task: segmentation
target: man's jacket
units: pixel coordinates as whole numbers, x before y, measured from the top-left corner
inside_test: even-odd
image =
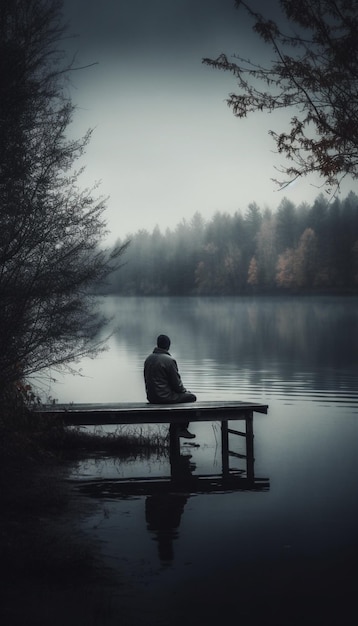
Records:
[[[186,392],[181,379],[176,362],[169,352],[160,348],[155,348],[145,361],[144,366],[144,374],[147,398],[150,403],[172,403],[178,401],[179,395]]]

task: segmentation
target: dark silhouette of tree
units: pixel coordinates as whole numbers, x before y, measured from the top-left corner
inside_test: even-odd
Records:
[[[97,337],[103,321],[96,312],[90,292],[96,282],[103,280],[118,262],[119,250],[115,249],[111,254],[98,247],[106,230],[103,215],[106,200],[95,197],[95,189],[83,191],[78,187],[81,168],[76,171],[77,160],[82,156],[91,135],[90,131],[81,139],[70,139],[68,131],[75,110],[68,95],[68,78],[75,65],[66,61],[61,48],[65,31],[62,25],[61,2],[56,0],[2,0],[0,8],[0,344],[0,386],[50,366],[62,366],[85,354],[95,354]]]
[[[171,295],[184,295],[191,292],[195,287],[195,270],[198,260],[205,230],[203,219],[198,212],[193,217],[190,224],[185,219],[179,223],[170,237],[170,245],[167,253],[170,260],[168,268],[167,280],[168,290]]]
[[[281,169],[285,174],[284,180],[278,182],[283,186],[303,175],[316,171],[328,185],[338,185],[343,177],[348,174],[354,178],[358,177],[358,100],[357,96],[358,66],[358,13],[356,0],[280,0],[281,14],[276,21],[255,11],[248,2],[236,0],[236,7],[244,8],[254,21],[253,30],[270,49],[270,61],[267,65],[245,58],[245,50],[231,60],[223,53],[216,60],[205,58],[203,62],[215,68],[231,72],[238,81],[239,92],[230,94],[227,101],[236,117],[243,118],[252,112],[261,111],[289,110],[291,115],[290,128],[285,132],[270,131],[279,152],[289,158],[293,164]],[[270,2],[265,7],[269,13]]]
[[[276,213],[276,233],[277,247],[279,251],[294,247],[296,246],[300,235],[299,224],[297,217],[297,211],[295,206],[291,201],[284,199],[279,206]]]

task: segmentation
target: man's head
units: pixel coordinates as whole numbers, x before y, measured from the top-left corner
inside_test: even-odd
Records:
[[[171,342],[169,337],[166,335],[165,335],[162,334],[157,337],[157,347],[161,349],[168,350],[170,346]]]

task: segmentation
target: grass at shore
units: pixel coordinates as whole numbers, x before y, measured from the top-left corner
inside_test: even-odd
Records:
[[[24,407],[18,407],[13,412],[8,410],[0,413],[0,465],[11,466],[19,464],[48,461],[54,457],[59,459],[78,454],[96,451],[117,454],[126,458],[133,455],[142,457],[153,454],[164,454],[168,447],[168,436],[166,427],[160,426],[119,426],[113,431],[108,432],[101,427],[90,429],[66,426],[59,422],[54,424],[52,420],[41,417]]]
[[[50,433],[49,447],[53,450],[60,451],[65,454],[84,454],[95,451],[110,454],[118,454],[123,460],[132,457],[145,458],[153,454],[160,455],[165,454],[168,449],[168,439],[167,428],[162,426],[153,426],[141,427],[137,425],[131,426],[119,426],[113,431],[108,432],[105,428],[99,427],[91,429],[76,427],[68,427],[60,428],[60,434]]]

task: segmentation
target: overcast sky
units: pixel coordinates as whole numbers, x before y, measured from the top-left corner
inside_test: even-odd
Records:
[[[68,45],[78,52],[78,64],[97,64],[73,75],[72,97],[78,108],[73,127],[75,135],[81,135],[90,127],[95,129],[85,157],[86,173],[82,183],[90,185],[101,180],[100,193],[109,197],[106,214],[110,243],[142,228],[151,231],[157,225],[163,230],[174,227],[183,219],[190,220],[197,210],[208,220],[217,211],[231,213],[240,210],[244,213],[251,201],[275,209],[286,196],[296,204],[313,201],[320,191],[311,179],[301,180],[282,193],[271,179],[279,176],[276,168],[284,161],[274,153],[274,143],[267,133],[270,128],[285,130],[284,117],[257,113],[245,120],[235,119],[225,102],[228,93],[236,90],[235,78],[202,65],[202,57],[216,58],[223,51],[230,57],[236,52],[254,59],[262,50],[244,10],[236,10],[234,0],[100,0],[65,0],[64,7],[70,33],[78,35]],[[277,0],[256,0],[255,5],[274,16]],[[350,189],[355,187],[346,185],[342,196]]]

